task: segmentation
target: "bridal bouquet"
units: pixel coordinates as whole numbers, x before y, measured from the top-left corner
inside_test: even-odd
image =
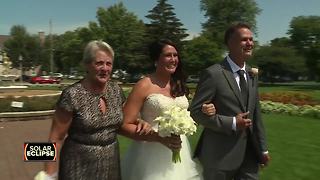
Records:
[[[34,178],[34,180],[56,180],[57,178],[57,172],[52,175],[48,175],[45,171],[42,171],[38,172]]]
[[[177,135],[188,135],[186,136],[192,135],[196,132],[197,126],[196,128],[196,124],[190,116],[190,112],[186,110],[188,109],[177,107],[179,106],[173,105],[175,106],[172,106],[167,110],[163,112],[161,116],[157,117],[154,121],[158,123],[158,130],[159,136],[164,137],[168,137],[172,135],[172,134]],[[180,151],[181,150],[176,150],[178,151],[173,151],[172,160],[174,163],[181,162]]]

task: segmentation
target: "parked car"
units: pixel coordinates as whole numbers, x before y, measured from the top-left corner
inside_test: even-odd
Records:
[[[31,78],[31,76],[26,75],[22,75],[22,81],[25,82],[30,82]],[[19,76],[14,80],[17,82],[19,82],[21,79],[21,77]]]
[[[76,72],[71,74],[65,75],[63,76],[64,78],[74,80],[79,80],[84,78],[84,76],[80,75],[80,74]]]
[[[52,73],[50,76],[56,79],[62,79],[63,78],[63,74],[61,73]]]
[[[30,81],[30,83],[35,84],[58,84],[60,83],[60,79],[58,79],[48,76],[35,76],[37,77],[32,77]]]
[[[197,75],[189,75],[187,79],[186,80],[187,83],[198,83],[199,81],[199,76]]]

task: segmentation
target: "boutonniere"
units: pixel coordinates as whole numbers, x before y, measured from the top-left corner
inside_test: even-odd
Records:
[[[251,68],[248,72],[249,75],[252,80],[252,86],[256,85],[255,84],[255,83],[254,80],[255,82],[255,77],[258,76],[259,70],[258,68]]]
[[[257,68],[251,68],[248,72],[250,77],[253,78],[258,75],[259,71],[259,69]]]

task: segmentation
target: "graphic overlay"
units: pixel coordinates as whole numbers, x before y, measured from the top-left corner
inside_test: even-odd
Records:
[[[40,142],[25,142],[24,145],[24,161],[56,161],[56,156],[57,152],[56,147],[56,143]]]

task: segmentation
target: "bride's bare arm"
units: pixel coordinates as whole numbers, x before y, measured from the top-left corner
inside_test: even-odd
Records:
[[[155,141],[160,143],[166,146],[171,149],[177,149],[181,148],[181,141],[180,137],[160,137],[157,132],[146,134],[148,133],[142,133],[144,134],[139,133],[139,129],[138,125],[144,125],[137,121],[139,120],[138,119],[139,113],[147,96],[150,94],[150,86],[147,79],[142,79],[136,84],[129,95],[128,99],[123,108],[124,118],[123,124],[119,132],[121,134],[127,137],[137,140],[151,141]],[[143,122],[146,123],[148,122]]]
[[[134,86],[123,108],[123,112],[124,116],[123,124],[121,128],[119,133],[133,139],[139,140],[156,141],[157,136],[156,135],[152,135],[152,133],[148,133],[148,131],[152,130],[150,125],[146,122],[142,121],[139,122],[138,116],[141,108],[142,108],[145,99],[147,95],[149,90],[149,86],[146,79],[142,79]],[[140,132],[143,131],[143,133]]]

